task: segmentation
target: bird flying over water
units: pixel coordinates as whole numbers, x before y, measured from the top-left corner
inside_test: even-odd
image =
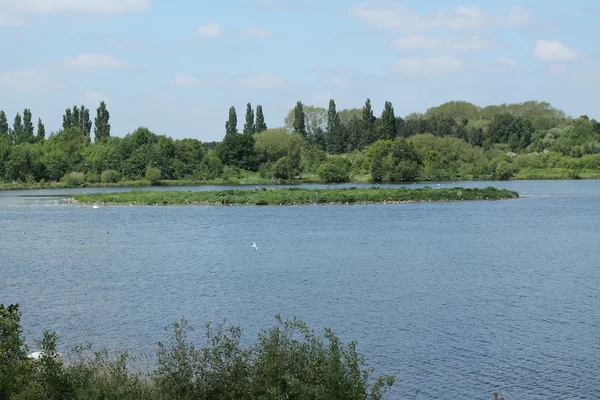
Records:
[[[251,245],[252,248],[255,248],[255,250],[258,250],[258,248],[255,242],[253,241]]]

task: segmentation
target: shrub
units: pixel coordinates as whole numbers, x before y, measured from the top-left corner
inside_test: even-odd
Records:
[[[85,182],[85,176],[83,172],[73,172],[66,174],[61,180],[70,186],[80,186],[84,184]]]
[[[286,156],[281,158],[274,164],[273,169],[273,174],[274,178],[278,179],[289,180],[293,179],[299,175],[300,173],[297,163],[294,163],[292,159]]]
[[[321,180],[326,183],[341,183],[350,181],[350,176],[349,172],[350,168],[350,162],[339,156],[330,157],[330,158],[320,166],[317,172]]]
[[[161,177],[161,172],[159,168],[151,166],[147,166],[146,169],[145,174],[145,178],[151,182],[153,184],[154,184],[160,181]]]
[[[85,178],[86,182],[91,183],[96,183],[101,181],[101,177],[100,174],[93,172],[88,172],[85,176]]]
[[[495,175],[497,179],[502,180],[506,180],[510,179],[513,175],[514,174],[514,170],[512,165],[506,161],[501,161],[497,164],[496,168]]]
[[[115,183],[119,181],[121,177],[119,173],[120,172],[118,172],[114,170],[106,170],[102,172],[101,177],[101,181],[104,183]]]
[[[134,373],[128,370],[128,353],[119,354],[116,360],[110,360],[107,350],[94,352],[95,357],[90,358],[84,353],[92,347],[76,347],[74,353],[69,354],[69,363],[65,364],[56,353],[57,335],[45,331],[43,340],[39,341],[43,355],[38,361],[27,358],[27,350],[21,335],[20,315],[18,305],[0,306],[0,399],[24,400],[61,399],[190,399],[318,399],[379,400],[394,384],[393,376],[382,376],[371,380],[372,369],[366,369],[363,357],[357,352],[355,343],[342,344],[333,331],[326,329],[322,338],[304,323],[296,319],[287,322],[276,316],[278,323],[275,327],[261,332],[256,343],[246,347],[241,346],[241,329],[237,327],[226,327],[223,322],[214,327],[207,323],[203,342],[197,347],[187,337],[193,330],[184,319],[174,324],[172,336],[168,342],[158,344],[158,367],[150,371]]]

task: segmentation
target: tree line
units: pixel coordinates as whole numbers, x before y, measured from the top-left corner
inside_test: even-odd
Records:
[[[268,129],[262,106],[247,104],[241,133],[235,107],[230,107],[223,139],[217,142],[205,142],[191,138],[176,140],[141,127],[123,137],[111,136],[110,115],[105,103],[101,101],[92,125],[89,109],[82,105],[66,109],[62,118],[62,128],[46,137],[44,125],[40,118],[35,131],[30,109],[17,114],[11,128],[4,112],[0,110],[0,179],[6,182],[61,182],[71,185],[143,180],[154,182],[169,180],[250,182],[255,181],[312,179],[326,182],[363,181],[389,181],[463,179],[508,179],[548,169],[559,175],[590,177],[600,170],[600,123],[584,115],[574,118],[544,102],[533,101],[480,107],[464,101],[452,101],[429,109],[423,113],[412,113],[403,117],[397,116],[392,103],[386,100],[380,114],[376,116],[369,98],[360,108],[338,110],[332,98],[327,108],[305,105],[300,101],[288,112],[281,126]]]

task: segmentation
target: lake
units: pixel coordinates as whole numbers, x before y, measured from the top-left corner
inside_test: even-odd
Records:
[[[418,399],[452,398],[487,399],[497,390],[507,399],[587,399],[599,396],[598,377],[600,368],[600,181],[443,182],[439,186],[496,187],[519,191],[521,199],[477,202],[282,207],[156,206],[84,206],[63,204],[60,200],[77,192],[115,191],[128,189],[73,189],[0,192],[0,304],[20,303],[28,344],[45,330],[56,331],[61,338],[59,352],[88,341],[99,347],[150,354],[167,335],[163,328],[184,316],[201,336],[204,322],[222,320],[243,327],[245,340],[253,341],[260,330],[274,325],[277,312],[284,318],[300,317],[316,329],[330,327],[344,340],[358,340],[358,348],[376,373],[397,376],[391,398],[411,399],[418,389]],[[223,188],[219,187],[146,188],[150,190],[197,190]],[[260,249],[249,247],[254,240]]]

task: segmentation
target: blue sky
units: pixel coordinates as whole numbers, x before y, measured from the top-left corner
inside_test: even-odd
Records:
[[[262,104],[269,127],[281,126],[285,115],[298,99],[305,104],[325,106],[332,97],[340,108],[361,107],[368,96],[379,115],[385,101],[392,101],[397,115],[403,116],[451,100],[465,100],[480,105],[543,99],[575,116],[583,114],[598,118],[597,99],[600,88],[600,64],[595,44],[600,32],[600,5],[591,0],[495,1],[402,1],[364,2],[348,0],[231,0],[227,1],[157,0],[0,0],[0,108],[6,111],[10,120],[26,107],[45,122],[47,131],[59,129],[64,108],[85,104],[94,116],[100,100],[105,100],[111,115],[112,135],[123,136],[140,125],[175,138],[192,137],[205,141],[222,139],[229,106],[236,106],[241,131],[246,103]]]

